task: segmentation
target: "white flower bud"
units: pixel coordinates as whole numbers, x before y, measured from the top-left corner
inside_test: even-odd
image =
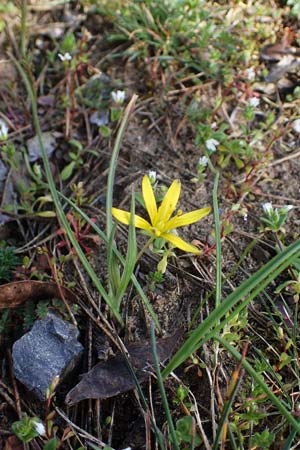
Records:
[[[67,52],[64,54],[58,53],[58,56],[61,61],[71,61],[72,59],[72,57],[70,53],[68,52]]]
[[[272,203],[268,202],[266,204],[265,202],[262,206],[263,209],[266,214],[269,215],[272,213],[273,209]]]
[[[37,433],[42,436],[46,434],[46,430],[44,425],[42,424],[44,423],[39,422],[35,422],[34,425],[34,427]]]
[[[249,105],[255,108],[256,107],[260,104],[260,100],[256,97],[252,97],[251,99],[250,97],[249,104]]]
[[[212,152],[214,152],[219,144],[221,144],[216,139],[210,138],[212,139],[208,139],[205,144],[207,149],[208,150]]]
[[[120,105],[124,103],[125,99],[125,91],[117,90],[118,91],[113,91],[111,92],[111,96],[114,102]]]
[[[5,141],[7,139],[8,135],[9,128],[8,127],[6,123],[1,119],[0,120],[0,141]]]

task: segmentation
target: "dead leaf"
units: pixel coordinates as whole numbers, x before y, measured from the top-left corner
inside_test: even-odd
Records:
[[[24,447],[23,444],[15,435],[10,435],[5,442],[4,449],[5,450],[23,450]]]
[[[30,280],[26,280],[24,281],[20,281],[8,283],[0,286],[0,310],[6,308],[14,308],[24,303],[29,299],[36,300],[48,299],[53,297],[60,298],[62,297],[60,291],[55,283]],[[61,287],[62,294],[64,295],[65,299],[73,303],[76,303],[76,297],[68,288]]]
[[[82,379],[67,395],[65,401],[68,405],[72,405],[82,400],[91,398],[100,399],[105,399],[128,391],[135,388],[135,382],[127,366],[125,357],[120,352],[118,355],[104,362],[100,362],[95,366],[88,373],[84,374]],[[139,382],[145,381],[150,375],[153,364],[153,359],[150,342],[141,342],[127,346],[130,361],[134,369]],[[157,339],[157,351],[160,361],[165,361],[170,357],[184,330],[179,329],[172,336],[165,338]]]

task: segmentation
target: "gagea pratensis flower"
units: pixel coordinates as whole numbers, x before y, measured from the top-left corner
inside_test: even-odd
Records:
[[[200,250],[196,247],[186,242],[177,236],[176,232],[171,232],[179,227],[194,223],[206,216],[211,211],[210,207],[200,209],[184,214],[179,210],[175,216],[171,217],[176,208],[180,194],[181,188],[181,184],[179,180],[174,180],[166,193],[160,206],[158,208],[155,197],[149,177],[145,175],[142,181],[142,195],[150,220],[148,221],[137,215],[134,216],[134,226],[143,230],[152,238],[162,238],[169,242],[174,246],[184,251],[196,254],[201,254]],[[127,225],[130,225],[130,213],[116,208],[112,208],[112,215],[120,222]]]

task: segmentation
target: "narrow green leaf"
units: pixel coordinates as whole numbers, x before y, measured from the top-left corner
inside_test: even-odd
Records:
[[[262,380],[260,376],[246,359],[233,347],[225,340],[219,336],[214,337],[219,341],[221,345],[239,361],[248,373],[262,389],[267,396],[285,418],[290,425],[300,434],[300,423],[294,418],[293,413],[287,410],[283,404],[277,397],[269,388],[266,383]]]
[[[297,241],[288,247],[281,253],[277,255],[270,261],[245,281],[216,308],[211,313],[193,332],[173,357],[163,372],[164,378],[173,370],[181,364],[198,348],[208,339],[214,336],[219,328],[218,323],[231,309],[235,307],[228,317],[223,321],[222,326],[223,326],[251,301],[280,273],[288,267],[296,259],[299,254],[300,248],[300,241]],[[246,298],[241,306],[237,304]]]
[[[132,193],[131,201],[129,230],[128,234],[127,253],[124,267],[119,287],[116,298],[116,303],[118,310],[120,307],[121,301],[124,294],[127,288],[133,274],[136,263],[137,255],[137,249],[135,228],[134,224],[135,206],[135,202],[134,193]]]
[[[64,182],[65,181],[69,178],[70,178],[75,168],[76,164],[76,162],[75,161],[71,161],[68,165],[65,166],[61,173],[61,178]]]

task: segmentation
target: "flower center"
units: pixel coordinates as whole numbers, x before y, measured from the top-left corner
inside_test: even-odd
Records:
[[[161,231],[156,227],[152,227],[151,230],[153,234],[155,234],[156,237],[159,237],[161,235]]]

